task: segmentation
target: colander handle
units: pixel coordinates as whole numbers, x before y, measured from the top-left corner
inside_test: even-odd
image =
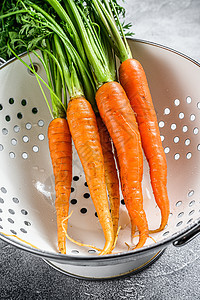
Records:
[[[193,239],[199,234],[200,234],[200,220],[197,225],[196,225],[186,234],[177,240],[173,242],[173,245],[176,247],[180,247],[185,245]]]

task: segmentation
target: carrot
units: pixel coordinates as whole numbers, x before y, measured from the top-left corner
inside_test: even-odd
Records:
[[[115,160],[114,159],[113,152],[110,135],[100,116],[97,116],[97,122],[100,139],[104,159],[105,173],[105,177],[107,189],[109,197],[109,200],[111,208],[111,215],[113,223],[114,235],[114,237],[116,237],[118,229],[119,213],[120,197],[119,190],[119,183],[118,176],[116,168]]]
[[[100,19],[100,23],[104,30],[104,34],[109,38],[110,43],[119,59],[121,63],[119,70],[119,79],[130,101],[132,107],[136,115],[136,119],[138,123],[139,129],[141,136],[143,149],[149,164],[151,182],[155,200],[161,212],[161,223],[158,229],[150,232],[157,232],[163,230],[167,223],[169,215],[169,202],[166,184],[167,184],[167,167],[165,154],[162,145],[155,111],[149,89],[145,73],[140,63],[136,60],[132,58],[132,54],[125,36],[123,25],[120,22],[118,12],[122,11],[117,3],[112,0],[108,1],[95,0],[91,0],[92,4],[96,8],[92,10],[96,15],[97,19]]]
[[[104,84],[99,88],[96,94],[96,101],[102,118],[109,132],[117,151],[120,169],[120,174],[122,191],[127,209],[131,220],[131,223],[137,225],[140,235],[139,241],[136,248],[142,247],[145,243],[148,236],[148,226],[146,216],[143,207],[142,185],[141,187],[143,171],[143,156],[140,136],[135,116],[128,99],[123,89],[119,83],[112,81]]]
[[[109,254],[112,250],[114,242],[114,237],[113,224],[109,209],[107,192],[106,189],[104,161],[97,124],[95,115],[89,102],[82,96],[73,99],[72,97],[68,105],[67,113],[67,117],[71,134],[85,173],[87,184],[101,225],[105,236],[105,245],[100,255]]]
[[[165,154],[163,149],[156,115],[152,100],[144,70],[141,64],[136,59],[127,59],[120,65],[119,72],[119,76],[120,82],[124,88],[129,99],[132,107],[136,115],[142,142],[143,149],[149,164],[151,182],[154,195],[156,202],[161,211],[162,218],[160,226],[158,229],[150,232],[157,232],[163,230],[167,223],[169,215],[169,202],[167,190],[167,164]]]
[[[64,231],[62,225],[63,220],[67,218],[68,214],[69,206],[69,199],[71,190],[72,172],[72,153],[71,136],[68,124],[66,119],[62,118],[56,118],[51,121],[48,128],[48,134],[49,146],[50,154],[52,162],[54,175],[55,179],[55,189],[56,193],[55,206],[57,213],[57,226],[58,244],[58,248],[61,253],[66,254],[66,236]],[[65,228],[67,228],[67,221],[65,224]]]

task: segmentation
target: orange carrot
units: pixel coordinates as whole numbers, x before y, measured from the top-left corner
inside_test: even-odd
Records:
[[[161,211],[162,220],[159,228],[150,232],[157,232],[163,230],[168,222],[169,212],[169,202],[166,184],[167,184],[167,166],[165,154],[163,149],[156,115],[152,100],[144,70],[141,64],[136,59],[127,59],[120,65],[119,74],[119,79],[130,101],[132,107],[136,115],[142,142],[143,149],[149,164],[151,181],[153,191],[156,202]]]
[[[105,125],[104,124],[100,116],[97,116],[97,122],[100,139],[104,159],[105,173],[105,177],[107,189],[108,192],[111,209],[111,215],[113,223],[114,235],[114,237],[116,237],[118,229],[119,213],[120,199],[119,186],[118,174],[117,173],[115,161],[114,159],[112,146],[110,136]]]
[[[99,88],[96,94],[96,100],[100,114],[108,130],[116,148],[119,162],[121,183],[122,191],[127,209],[131,219],[131,223],[137,225],[140,235],[139,241],[136,248],[142,247],[145,243],[148,236],[148,226],[145,212],[143,208],[143,199],[141,181],[142,183],[143,167],[143,156],[140,135],[134,113],[131,107],[128,99],[123,89],[119,83],[112,81],[104,84]]]
[[[105,236],[105,245],[100,255],[109,254],[112,250],[114,242],[114,237],[113,224],[109,209],[108,199],[106,187],[104,163],[103,155],[97,125],[96,118],[90,103],[82,96],[73,99],[72,97],[68,105],[67,113],[67,117],[71,134],[85,173],[86,179],[91,196],[93,202],[101,225]]]
[[[62,254],[66,254],[66,237],[62,222],[67,219],[69,207],[69,199],[71,190],[72,172],[72,151],[71,136],[68,124],[66,119],[62,118],[55,118],[50,122],[48,129],[49,149],[52,162],[54,175],[55,179],[55,187],[56,195],[55,206],[57,213],[57,225],[58,245],[58,249]],[[67,232],[67,220],[65,223],[65,229]]]

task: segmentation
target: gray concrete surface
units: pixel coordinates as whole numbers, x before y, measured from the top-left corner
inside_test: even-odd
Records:
[[[180,249],[169,246],[159,260],[147,269],[140,273],[126,278],[101,282],[75,279],[62,274],[48,266],[43,260],[20,250],[0,240],[0,299],[43,299],[96,300],[127,299],[178,300],[187,299],[196,300],[200,299],[200,286],[199,282],[200,266],[200,237],[197,238]],[[131,21],[134,26],[135,37],[139,39],[143,39],[163,44],[182,52],[200,62],[200,0],[167,0],[125,0],[125,6],[127,9],[127,21]]]

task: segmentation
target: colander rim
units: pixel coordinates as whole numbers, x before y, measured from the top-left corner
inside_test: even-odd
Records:
[[[127,258],[131,256],[138,256],[147,252],[151,250],[153,251],[157,248],[164,248],[176,240],[184,236],[193,230],[200,225],[200,217],[184,228],[176,233],[166,238],[161,241],[155,243],[135,250],[125,252],[110,254],[103,256],[90,256],[82,255],[78,256],[58,253],[54,253],[33,248],[27,245],[25,245],[8,237],[1,233],[0,234],[0,238],[6,242],[22,250],[35,255],[43,258],[57,260],[61,261],[85,263],[87,261],[106,261],[113,260],[126,257]],[[142,43],[164,49],[188,60],[199,67],[200,67],[200,63],[190,57],[186,55],[181,52],[167,46],[154,42],[146,40],[131,37],[127,39],[127,40],[139,43]],[[0,65],[0,70],[17,59],[18,58],[12,58]],[[28,53],[25,52],[18,56],[22,57]]]

